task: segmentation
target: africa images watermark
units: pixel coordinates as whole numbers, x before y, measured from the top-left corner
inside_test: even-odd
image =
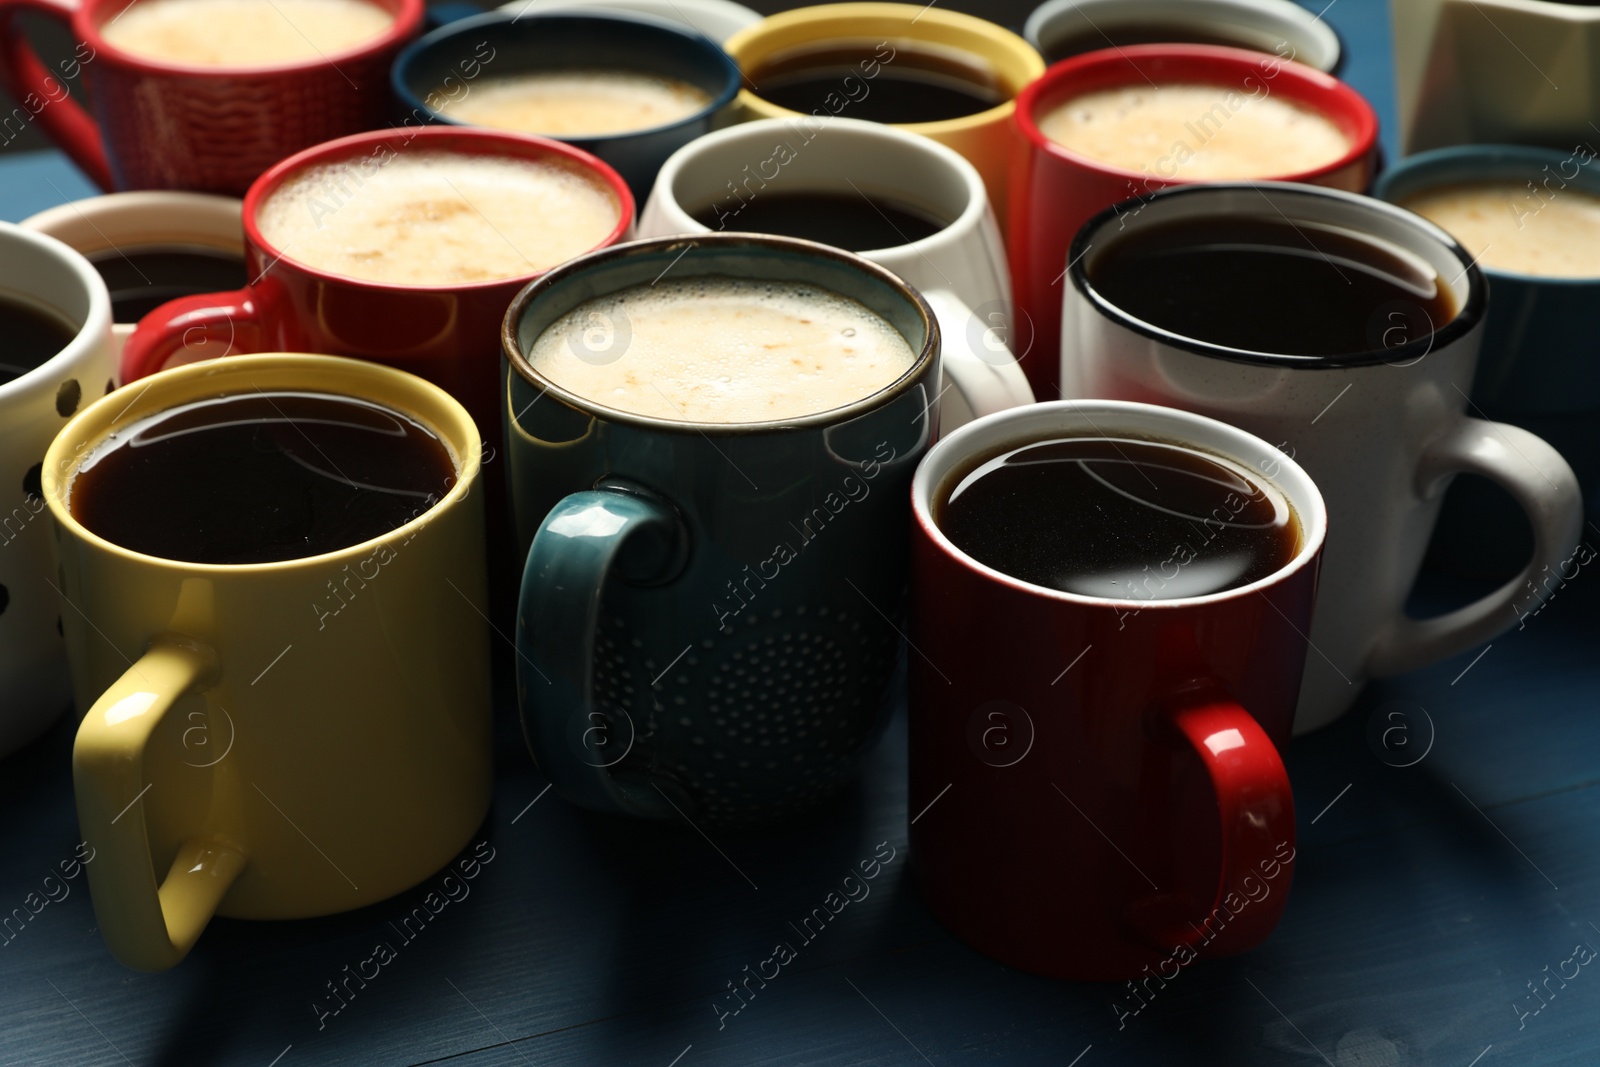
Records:
[[[67,86],[51,75],[44,74],[41,84],[46,95],[42,97],[31,90],[25,93],[11,113],[0,120],[0,147],[7,145],[20,136],[38,115],[51,105],[65,101],[70,95]],[[77,79],[83,67],[97,57],[94,48],[85,42],[78,42],[72,58],[59,61],[58,68],[62,76],[69,79]]]
[[[59,877],[55,872],[45,875],[38,891],[30,891],[24,899],[21,907],[13,908],[10,914],[0,920],[0,948],[8,947],[50,903],[60,903],[70,895],[72,882],[95,857],[95,850],[85,841],[75,847],[74,858],[59,860]]]

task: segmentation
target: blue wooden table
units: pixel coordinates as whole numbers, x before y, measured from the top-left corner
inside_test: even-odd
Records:
[[[404,926],[434,885],[353,914],[289,924],[216,920],[186,963],[163,975],[137,975],[112,961],[97,932],[83,875],[68,879],[78,845],[69,777],[70,722],[0,766],[0,917],[24,910],[0,948],[0,1064],[146,1065],[461,1064],[465,1067],[578,1064],[696,1067],[715,1064],[1272,1064],[1496,1066],[1501,1064],[1600,1064],[1600,971],[1586,968],[1600,933],[1600,575],[1586,567],[1526,626],[1448,664],[1374,686],[1342,723],[1294,743],[1287,755],[1300,815],[1300,861],[1284,922],[1266,945],[1245,957],[1189,967],[1130,1016],[1126,989],[1044,980],[995,965],[946,934],[917,899],[908,876],[903,707],[852,793],[815,819],[784,830],[705,837],[685,824],[639,824],[586,814],[564,804],[532,766],[502,699],[496,803],[479,836],[480,873],[438,911]],[[1393,131],[1388,32],[1382,0],[1334,0],[1325,13],[1351,52],[1344,75],[1373,100]],[[893,853],[881,874],[772,981],[736,1002],[729,993],[860,860]],[[15,219],[90,189],[57,155],[39,154],[0,162],[0,216]],[[1466,581],[1427,574],[1416,603],[1435,609],[1476,592]]]

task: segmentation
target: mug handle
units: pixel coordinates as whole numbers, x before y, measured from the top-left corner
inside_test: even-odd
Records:
[[[193,295],[177,298],[155,308],[142,318],[124,344],[120,364],[120,381],[125,384],[160,371],[174,354],[201,341],[228,345],[223,355],[261,351],[260,320],[250,289],[234,291]]]
[[[1024,372],[1003,341],[997,348],[988,342],[989,328],[984,325],[982,350],[975,346],[969,331],[982,323],[965,301],[950,290],[940,289],[922,292],[939,323],[942,342],[942,370],[946,380],[940,391],[952,386],[966,401],[974,418],[1034,402],[1035,398]],[[941,434],[954,427],[941,419]]]
[[[23,11],[33,11],[70,26],[77,6],[69,0],[0,0],[0,81],[15,100],[32,113],[29,97],[43,102],[35,115],[46,132],[87,176],[103,191],[112,191],[114,185],[103,140],[98,126],[86,110],[67,94],[57,99],[50,86],[66,94],[66,84],[53,76],[42,62],[22,31],[17,16]]]
[[[594,810],[653,818],[671,817],[674,813],[662,792],[641,776],[612,772],[633,748],[637,725],[598,704],[594,692],[595,642],[604,587],[612,577],[636,585],[659,585],[677,576],[687,559],[688,536],[682,519],[669,503],[645,489],[611,480],[592,490],[571,494],[558,503],[545,518],[530,547],[521,586],[516,638],[519,705],[524,733],[539,768],[568,800]]]
[[[1286,905],[1295,851],[1294,803],[1288,775],[1278,750],[1256,719],[1213,681],[1194,683],[1153,706],[1146,718],[1147,734],[1163,748],[1188,748],[1199,758],[1212,785],[1220,822],[1221,861],[1218,885],[1207,916],[1198,927],[1192,920],[1192,901],[1156,894],[1139,899],[1130,906],[1128,918],[1152,946],[1167,952],[1183,946],[1208,956],[1234,955],[1262,943],[1276,926]],[[1252,878],[1264,891],[1258,898],[1248,886]]]
[[[88,866],[95,913],[108,947],[122,964],[148,973],[171,968],[185,957],[246,865],[246,855],[237,845],[209,832],[184,841],[164,879],[158,885],[140,799],[158,783],[144,781],[144,753],[150,737],[179,698],[216,680],[218,659],[210,649],[182,635],[164,634],[96,701],[78,728],[73,753],[74,790],[81,834],[94,849],[96,861]]]
[[[1562,456],[1544,440],[1526,430],[1507,424],[1465,417],[1427,447],[1417,470],[1416,489],[1425,499],[1443,490],[1446,479],[1457,473],[1476,473],[1494,482],[1508,492],[1524,510],[1534,533],[1533,557],[1519,575],[1477,601],[1443,615],[1418,620],[1401,613],[1382,632],[1368,658],[1368,669],[1374,677],[1398,674],[1457,655],[1507,630],[1519,618],[1516,605],[1526,589],[1534,589],[1533,604],[1544,600],[1544,586],[1537,580],[1544,571],[1558,571],[1576,549],[1583,524],[1582,499],[1576,476]]]

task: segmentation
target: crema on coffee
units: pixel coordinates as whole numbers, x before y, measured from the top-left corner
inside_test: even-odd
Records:
[[[1550,277],[1600,277],[1600,198],[1569,187],[1553,191],[1529,182],[1485,181],[1453,185],[1429,191],[1401,202],[1403,206],[1433,221],[1455,237],[1482,266],[1511,272]]]
[[[246,67],[314,60],[350,50],[382,35],[394,23],[394,14],[367,0],[138,0],[99,28],[106,40],[116,48],[147,59],[204,67]]]
[[[543,331],[526,356],[531,367],[557,385],[605,407],[668,420],[729,424],[768,422],[829,411],[873,395],[902,378],[917,363],[917,354],[887,320],[855,300],[808,283],[754,281],[721,276],[674,279],[668,277],[653,284],[639,285],[580,304]]]
[[[710,104],[710,95],[689,82],[625,70],[568,70],[536,72],[486,78],[468,85],[466,93],[453,100],[443,88],[435,94],[439,112],[464,123],[531,133],[558,136],[600,135],[650,129],[685,120]]]
[[[1147,172],[1161,179],[1186,181],[1264,178],[1301,174],[1336,162],[1349,151],[1350,142],[1331,120],[1316,111],[1271,95],[1252,95],[1224,85],[1180,84],[1157,85],[1141,84],[1090,92],[1071,98],[1039,116],[1038,128],[1050,140],[1070,150],[1124,170]]]
[[[620,207],[613,193],[597,181],[560,164],[453,152],[406,150],[383,158],[314,165],[289,177],[257,210],[256,223],[263,237],[277,251],[302,264],[347,277],[382,283],[423,286],[459,285],[534,274],[599,246],[618,224]]]

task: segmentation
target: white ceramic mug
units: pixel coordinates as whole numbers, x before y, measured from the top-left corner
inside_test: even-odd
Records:
[[[77,329],[74,338],[59,352],[39,366],[0,385],[0,594],[0,757],[8,754],[39,735],[71,704],[72,694],[60,619],[63,608],[56,591],[50,520],[41,482],[42,464],[47,447],[75,411],[112,390],[115,364],[111,349],[111,312],[108,291],[92,264],[61,242],[9,223],[0,223],[0,297],[48,310]]]
[[[92,260],[104,256],[148,251],[193,248],[223,253],[237,258],[242,266],[244,247],[240,200],[230,197],[175,191],[140,191],[114,193],[61,204],[25,219],[20,225],[56,238]],[[113,322],[113,354],[117,356],[136,322]],[[197,347],[176,362],[192,362],[205,357],[206,353]],[[220,283],[210,289],[238,288]],[[224,354],[220,345],[214,355]]]
[[[1279,445],[1311,474],[1328,502],[1329,532],[1295,732],[1326,726],[1350,707],[1367,678],[1401,673],[1460,653],[1510,628],[1530,606],[1530,590],[1542,590],[1541,571],[1558,571],[1577,545],[1583,515],[1578,485],[1571,468],[1551,446],[1523,429],[1465,416],[1489,293],[1484,277],[1464,249],[1439,228],[1402,208],[1353,194],[1286,183],[1231,183],[1184,187],[1157,193],[1138,210],[1107,210],[1087,223],[1074,242],[1064,305],[1061,376],[1066,397],[1136,400],[1173,406],[1229,422]],[[1272,220],[1281,216],[1304,231],[1351,231],[1401,257],[1424,261],[1452,291],[1458,314],[1429,333],[1389,336],[1368,353],[1334,358],[1246,352],[1176,335],[1134,318],[1094,290],[1090,280],[1100,255],[1130,237],[1172,220],[1232,216]],[[1404,609],[1450,479],[1463,471],[1484,476],[1504,488],[1522,507],[1534,532],[1534,556],[1517,577],[1478,601],[1434,618],[1413,620]]]
[[[1331,74],[1336,71],[1343,56],[1338,36],[1320,17],[1288,0],[1049,0],[1030,13],[1023,36],[1052,63],[1067,57],[1064,47],[1069,40],[1087,35],[1105,39],[1098,47],[1113,47],[1112,41],[1146,27],[1184,27],[1189,33],[1173,36],[1172,41],[1227,44],[1277,54]],[[1138,42],[1125,39],[1119,43],[1158,43],[1146,35]]]
[[[948,379],[942,392],[941,428],[947,430],[981,415],[1034,401],[1030,387],[1006,343],[1012,316],[1011,287],[999,230],[980,175],[960,154],[931,140],[881,124],[837,117],[825,120],[769,119],[739,125],[699,138],[673,154],[663,167],[637,225],[641,238],[709,231],[693,213],[715,210],[722,229],[739,232],[741,205],[761,196],[800,192],[874,196],[914,207],[947,225],[929,237],[893,247],[857,252],[892,271],[922,293],[937,314],[943,341],[943,368]]]
[[[761,14],[731,0],[511,0],[498,9],[516,14],[540,14],[558,11],[577,11],[596,10],[643,14],[682,24],[720,44],[738,31],[761,20]]]

